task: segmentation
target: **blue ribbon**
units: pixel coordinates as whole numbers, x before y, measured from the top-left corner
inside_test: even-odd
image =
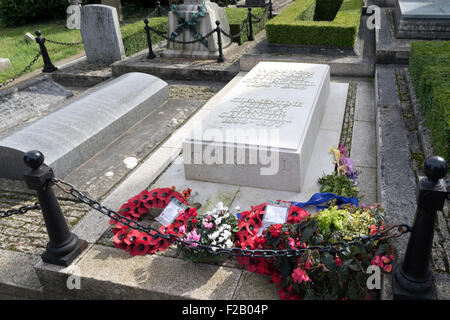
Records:
[[[342,204],[350,204],[354,205],[358,208],[358,198],[354,197],[347,197],[339,196],[335,194],[331,193],[317,193],[312,195],[310,199],[306,202],[295,202],[289,201],[294,206],[302,208],[305,206],[310,205],[317,207],[318,210],[326,209],[329,206],[323,206],[323,204],[336,198],[336,203],[339,209]],[[237,213],[237,218],[240,219],[241,215],[240,213]]]

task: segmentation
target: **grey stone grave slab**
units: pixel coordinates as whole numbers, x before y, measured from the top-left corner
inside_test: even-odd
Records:
[[[168,84],[160,79],[150,75],[139,73],[129,73],[102,85],[96,90],[83,96],[64,107],[48,115],[15,133],[0,140],[0,178],[5,178],[21,180],[26,169],[22,159],[25,152],[35,149],[40,150],[46,157],[45,163],[53,168],[56,176],[63,177],[80,165],[118,137],[136,123],[163,103],[169,98]]]
[[[395,15],[396,23],[396,38],[407,38],[433,40],[434,39],[450,39],[450,1],[446,0],[400,0],[397,2]]]
[[[117,12],[115,8],[104,5],[86,5],[81,7],[81,27],[80,31],[82,36],[85,51],[88,62],[94,64],[110,64],[120,60],[125,57],[125,53],[122,38]]]
[[[226,94],[210,113],[192,132],[183,145],[186,178],[190,179],[290,191],[300,191],[306,172],[329,93],[330,79],[330,69],[329,65],[274,62],[261,62],[246,75],[230,92]]]

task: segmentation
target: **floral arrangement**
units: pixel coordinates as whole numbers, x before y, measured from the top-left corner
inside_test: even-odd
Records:
[[[380,239],[365,246],[355,246],[347,247],[342,253],[322,252],[313,249],[306,250],[304,254],[298,257],[284,257],[272,259],[256,258],[240,258],[240,262],[246,266],[247,270],[257,273],[271,275],[272,282],[278,285],[280,298],[285,299],[358,299],[371,298],[366,286],[367,276],[366,271],[369,265],[377,265],[385,272],[391,272],[392,262],[395,258],[394,248],[385,240]],[[316,215],[301,214],[301,218],[291,219],[285,225],[278,224],[267,227],[260,236],[253,233],[245,226],[237,233],[237,244],[262,249],[305,249],[316,246],[327,246],[340,241],[349,242],[356,237],[378,233],[384,229],[383,210],[380,205],[359,207],[347,205],[343,205],[340,209],[333,207],[321,211]],[[238,223],[242,226],[245,220],[256,214],[247,214]],[[295,207],[290,208],[290,212],[299,212]]]
[[[199,243],[205,245],[211,245],[214,252],[218,247],[225,248],[234,248],[234,242],[233,244],[234,235],[238,230],[236,214],[241,208],[237,207],[233,210],[230,210],[220,201],[215,208],[199,218],[193,216],[186,222],[186,229],[181,230],[186,232],[185,239],[193,242],[189,245],[178,244],[177,252],[185,259],[191,261],[214,262],[219,262],[229,257],[225,255],[212,255],[204,250],[195,250]]]
[[[335,164],[335,172],[331,174],[322,176],[318,181],[321,186],[320,192],[329,192],[340,196],[349,197],[357,197],[359,190],[356,186],[356,180],[359,173],[354,167],[354,163],[348,156],[348,150],[344,145],[339,145],[337,149],[332,147],[330,150],[334,155],[335,159],[332,164]]]
[[[112,241],[117,248],[124,249],[132,255],[138,255],[153,254],[158,251],[164,251],[170,244],[167,240],[157,236],[155,230],[148,233],[132,229],[127,225],[111,218],[110,223],[113,236]],[[175,186],[171,188],[162,188],[151,190],[144,190],[137,195],[131,198],[119,208],[119,214],[131,220],[137,221],[152,208],[165,208],[173,198],[187,206],[187,200],[190,196],[191,189],[186,190],[181,193],[175,191]],[[180,213],[170,225],[166,226],[161,226],[158,231],[162,233],[175,235],[180,237],[184,235],[184,230],[188,221],[197,216],[196,208],[188,208]]]

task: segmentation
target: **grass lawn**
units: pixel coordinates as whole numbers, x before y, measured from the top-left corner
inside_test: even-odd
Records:
[[[0,83],[1,83],[13,77],[24,69],[36,55],[39,51],[39,45],[35,42],[26,44],[23,39],[24,34],[28,32],[34,34],[34,30],[40,30],[43,37],[62,42],[81,42],[81,35],[79,30],[70,30],[65,27],[66,21],[52,21],[12,28],[9,28],[0,26],[0,57],[5,58],[9,58],[13,67],[6,71],[0,72]],[[66,46],[58,45],[46,42],[46,46],[53,63],[57,61],[79,53],[83,51],[83,45],[73,46]],[[32,66],[30,71],[43,67],[42,57]]]

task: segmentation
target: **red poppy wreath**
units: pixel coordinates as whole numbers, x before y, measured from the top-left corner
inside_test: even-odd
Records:
[[[240,247],[247,250],[257,250],[264,249],[267,239],[265,235],[259,232],[262,225],[262,221],[266,210],[266,206],[272,203],[263,203],[256,206],[252,206],[250,211],[242,212],[238,224],[239,230],[236,234],[235,239],[235,243],[236,247]],[[272,275],[275,271],[274,266],[275,259],[246,257],[237,257],[237,259],[240,264],[245,266],[248,271],[260,274]],[[308,216],[308,212],[300,208],[288,203],[285,204],[289,204],[289,208],[286,223],[293,224],[301,222],[304,217]],[[271,225],[270,232],[281,232],[281,224]]]
[[[153,254],[158,251],[163,251],[171,244],[167,240],[157,236],[156,231],[142,232],[131,228],[127,225],[112,219],[111,218],[110,223],[113,235],[113,242],[116,247],[127,251],[132,255],[138,255]],[[119,208],[119,213],[123,216],[132,220],[137,221],[152,208],[165,208],[173,198],[187,205],[187,199],[190,194],[190,189],[183,191],[183,194],[177,192],[173,186],[172,188],[160,188],[149,191],[145,189],[137,195],[131,198]],[[179,229],[184,226],[186,230],[186,223],[191,216],[197,216],[196,208],[188,208],[180,213],[170,225],[160,227],[159,232],[170,235],[181,236],[184,234]]]

